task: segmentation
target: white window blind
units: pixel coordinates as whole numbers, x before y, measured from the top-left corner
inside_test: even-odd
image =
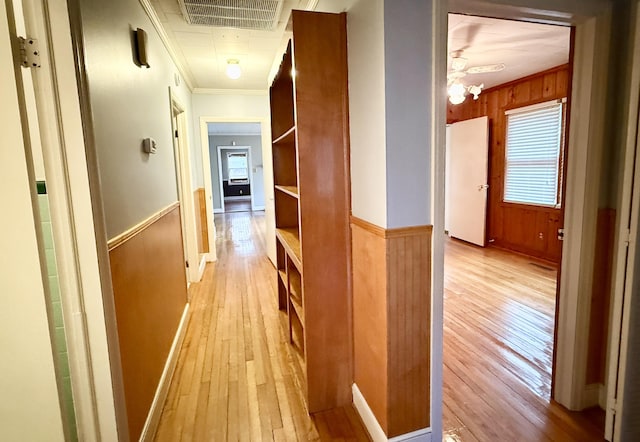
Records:
[[[504,201],[518,203],[548,206],[556,206],[558,202],[558,188],[560,168],[563,111],[561,102],[556,101],[514,110],[507,112],[507,128],[505,174]]]
[[[230,181],[235,180],[248,180],[248,170],[247,153],[228,153],[227,157],[228,161],[227,166],[228,172],[228,176]]]

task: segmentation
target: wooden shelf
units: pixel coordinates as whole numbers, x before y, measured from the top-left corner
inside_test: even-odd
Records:
[[[270,88],[270,99],[276,233],[277,268],[281,272],[278,287],[278,308],[286,314],[292,363],[296,370],[310,413],[351,404],[352,379],[344,373],[352,373],[351,319],[350,315],[351,297],[349,282],[349,211],[350,201],[348,169],[345,162],[349,158],[346,47],[346,14],[319,14],[314,12],[293,10],[291,17],[292,39],[288,44],[279,69]],[[303,81],[295,82],[291,75],[292,68],[305,73]],[[302,260],[308,273],[303,275]]]
[[[289,299],[295,313],[299,321],[302,326],[303,329],[304,327],[304,313],[302,303],[301,305],[300,300],[293,296],[290,296]]]
[[[296,128],[295,125],[289,129],[281,135],[273,140],[272,144],[293,144],[295,140],[295,132]]]
[[[300,274],[294,271],[290,271],[289,278],[289,293],[296,298],[297,298],[298,302],[302,305],[302,285],[301,278]]]
[[[287,252],[287,254],[300,273],[302,270],[302,260],[301,255],[300,242],[297,228],[276,228],[276,235]]]
[[[281,280],[284,284],[286,287],[287,285],[287,276],[285,271],[283,270],[278,270],[278,273]]]
[[[275,185],[275,189],[295,198],[299,198],[298,186],[287,186]]]

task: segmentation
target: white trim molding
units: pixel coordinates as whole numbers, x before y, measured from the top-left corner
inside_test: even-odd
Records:
[[[178,360],[179,353],[185,338],[189,314],[190,303],[186,303],[185,307],[175,336],[152,403],[139,440],[143,442],[153,440],[158,427],[163,407],[167,397],[169,388]]]
[[[207,262],[207,255],[209,254],[204,254],[200,255],[200,261],[198,271],[198,280],[195,282],[199,282],[201,281],[206,267]]]
[[[368,432],[373,442],[399,442],[403,441],[424,442],[430,442],[432,439],[432,433],[431,428],[426,428],[390,438],[389,439],[381,427],[355,382],[352,386],[353,400],[354,405]]]
[[[194,92],[193,79],[191,72],[185,67],[176,54],[178,54],[173,47],[165,30],[157,14],[151,5],[150,0],[139,0],[139,2],[155,28],[161,40],[188,88],[192,93]]]
[[[192,94],[207,95],[235,95],[264,96],[268,95],[268,89],[265,85],[265,89],[226,89],[204,88],[196,88],[192,90]]]
[[[606,102],[606,92],[608,49],[609,40],[600,36],[609,35],[610,15],[605,15],[590,19],[576,27],[574,70],[572,90],[571,113],[565,206],[565,238],[563,247],[557,321],[556,365],[554,369],[555,390],[553,399],[571,410],[580,410],[598,403],[585,396],[587,342],[584,338],[588,333],[598,202],[598,194],[588,190],[600,188],[600,162],[604,141],[605,115],[601,111]]]

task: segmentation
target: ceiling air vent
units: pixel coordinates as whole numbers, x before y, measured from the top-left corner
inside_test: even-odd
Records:
[[[189,24],[216,27],[225,27],[256,30],[274,30],[277,25],[284,0],[178,0],[184,17]]]

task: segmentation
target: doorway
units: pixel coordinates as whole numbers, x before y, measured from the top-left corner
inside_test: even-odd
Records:
[[[260,211],[265,210],[265,178],[263,162],[262,122],[207,122],[206,126],[207,130],[207,147],[212,189],[212,206],[214,213],[219,213],[241,211]]]
[[[575,416],[577,430],[588,428],[586,433],[572,433],[551,424],[539,425],[549,413],[561,415],[566,411],[551,402],[554,367],[554,334],[556,319],[556,292],[562,246],[557,234],[563,225],[567,100],[571,95],[570,28],[494,19],[476,16],[449,14],[447,123],[451,123],[452,146],[447,139],[444,227],[452,238],[445,242],[444,293],[444,434],[448,437],[488,439],[519,439],[523,434],[545,434],[553,439],[563,438],[587,440],[589,434],[603,434],[604,412],[587,417]],[[476,134],[459,135],[475,125]],[[476,414],[465,409],[470,399]]]
[[[218,179],[220,200],[222,212],[250,212],[254,211],[254,200],[255,192],[253,191],[252,174],[252,149],[250,145],[246,146],[233,146],[216,146],[217,150],[218,168]]]

